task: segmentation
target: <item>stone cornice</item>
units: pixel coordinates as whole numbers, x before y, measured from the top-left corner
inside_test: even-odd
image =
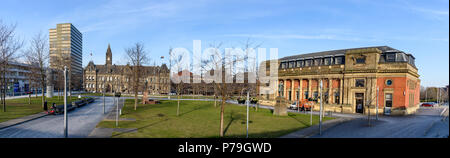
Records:
[[[329,75],[338,74],[346,74],[365,73],[406,73],[418,78],[419,78],[420,75],[419,75],[413,71],[408,69],[401,69],[381,70],[372,69],[356,70],[338,70],[324,69],[326,70],[322,70],[322,72],[319,72],[307,70],[285,70],[287,71],[281,70],[278,72],[279,76],[293,76],[312,75],[326,75],[331,74]]]

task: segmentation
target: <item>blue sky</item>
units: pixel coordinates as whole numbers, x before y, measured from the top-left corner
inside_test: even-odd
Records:
[[[443,0],[385,0],[317,0],[305,1],[295,0],[289,1],[283,0],[271,1],[251,0],[247,1],[243,0],[192,0],[178,1],[170,0],[160,1],[138,0],[100,0],[96,1],[76,0],[55,1],[41,0],[2,0],[0,7],[0,19],[5,23],[17,23],[17,35],[26,41],[39,32],[48,33],[48,29],[53,28],[59,23],[72,22],[83,34],[83,67],[92,59],[96,64],[103,64],[108,43],[110,43],[113,53],[113,64],[126,64],[124,49],[136,42],[143,42],[152,60],[149,64],[160,63],[159,56],[167,56],[170,47],[182,47],[192,50],[192,40],[202,40],[203,48],[214,42],[223,42],[226,47],[242,47],[242,43],[249,39],[255,43],[261,43],[261,47],[270,48],[278,48],[280,57],[304,53],[347,48],[387,45],[397,49],[411,53],[416,57],[416,62],[423,86],[441,86],[449,84],[449,0]],[[93,52],[92,58],[89,53]]]

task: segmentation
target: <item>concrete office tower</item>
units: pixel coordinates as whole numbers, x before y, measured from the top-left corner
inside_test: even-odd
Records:
[[[66,65],[69,71],[68,76],[68,81],[70,89],[75,90],[81,90],[82,88],[83,74],[82,61],[82,35],[80,31],[76,27],[70,23],[64,23],[60,24],[57,24],[57,27],[53,29],[49,29],[50,58],[50,68],[62,72]],[[61,88],[60,86],[56,88]]]

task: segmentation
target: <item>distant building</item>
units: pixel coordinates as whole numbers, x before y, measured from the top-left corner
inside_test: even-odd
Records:
[[[290,56],[279,59],[278,80],[276,87],[272,87],[276,93],[272,95],[264,95],[264,103],[269,104],[274,104],[276,96],[282,96],[291,102],[305,99],[318,100],[320,95],[319,88],[320,81],[323,81],[323,101],[325,104],[325,111],[343,112],[350,113],[367,113],[369,108],[372,114],[375,112],[377,97],[377,88],[379,88],[379,95],[378,100],[380,113],[393,114],[409,114],[414,112],[419,107],[420,85],[420,81],[417,69],[413,55],[392,48],[387,46],[381,46],[377,47],[372,47],[348,49],[336,50],[305,54]]]
[[[17,62],[10,62],[9,61],[8,66],[6,73],[7,89],[6,89],[8,97],[9,96],[11,96],[22,95],[30,91],[37,92],[41,92],[42,90],[35,76],[31,76],[29,75],[34,75],[39,72],[33,70],[33,68],[37,69],[37,67],[33,67],[33,66],[28,64]],[[3,90],[3,85],[1,85],[1,90],[2,88]],[[3,82],[0,82],[0,84],[3,84]]]
[[[71,84],[71,89],[82,89],[82,78],[83,73],[82,62],[82,33],[74,26],[70,23],[63,23],[61,24],[57,24],[57,27],[53,29],[49,29],[50,59],[50,68],[57,70],[63,71],[65,65],[69,71],[68,77]]]
[[[133,83],[133,76],[134,78],[133,69],[135,67],[128,65],[112,65],[112,52],[109,44],[106,53],[106,61],[104,65],[96,65],[91,61],[84,69],[84,89],[89,92],[115,92],[130,93],[134,92]],[[169,76],[169,68],[164,64],[161,66],[142,66],[141,76],[139,86],[139,92],[146,90],[151,94],[168,94],[169,92],[170,79]]]

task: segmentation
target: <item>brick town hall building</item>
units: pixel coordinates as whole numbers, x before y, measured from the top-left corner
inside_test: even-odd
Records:
[[[278,80],[278,84],[274,87],[276,94],[270,95],[263,95],[261,101],[269,105],[273,105],[276,96],[284,96],[287,100],[291,102],[304,99],[309,99],[314,100],[320,96],[319,91],[319,84],[321,79],[323,83],[323,96],[324,110],[328,111],[348,113],[367,113],[369,108],[371,115],[375,113],[377,98],[377,88],[379,88],[378,103],[379,103],[378,112],[381,114],[401,115],[413,113],[419,107],[420,91],[420,81],[417,68],[415,64],[413,55],[392,48],[387,46],[380,46],[378,47],[370,47],[336,50],[290,56],[279,59]],[[315,103],[313,110],[319,110],[319,104]]]
[[[118,91],[122,93],[133,93],[133,75],[133,66],[128,65],[118,65],[112,64],[112,53],[109,44],[106,53],[106,64],[102,65],[95,65],[92,61],[85,67],[84,72],[84,82],[85,90],[89,92],[114,92]],[[139,92],[142,92],[145,88],[151,94],[168,94],[170,81],[169,74],[169,68],[164,64],[161,66],[142,66],[140,71],[141,75],[139,86]]]

